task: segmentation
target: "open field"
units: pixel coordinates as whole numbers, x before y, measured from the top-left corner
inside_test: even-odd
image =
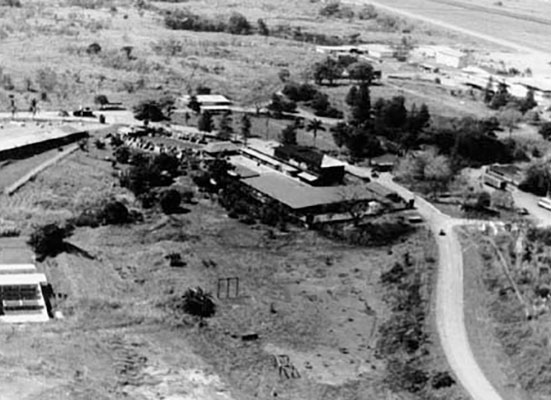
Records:
[[[17,394],[16,398],[73,399],[119,399],[125,394],[137,399],[154,399],[185,394],[203,399],[271,398],[275,392],[282,399],[354,399],[361,395],[380,396],[384,388],[384,361],[374,357],[379,325],[386,319],[387,307],[378,277],[407,251],[421,263],[433,258],[433,245],[422,230],[392,248],[356,248],[329,241],[312,232],[294,230],[282,234],[261,226],[249,227],[227,217],[225,211],[210,200],[199,197],[199,203],[191,207],[189,213],[167,217],[151,211],[145,214],[145,222],[134,226],[79,228],[69,241],[94,256],[91,260],[75,254],[63,254],[39,264],[60,297],[56,305],[66,318],[43,325],[16,328],[0,327],[6,346],[0,346],[0,355],[5,366],[16,366],[1,383],[9,394],[32,377],[33,383]],[[2,217],[15,222],[28,234],[33,224],[63,220],[112,195],[132,205],[132,197],[115,184],[110,164],[101,160],[109,152],[91,147],[90,153],[77,152],[46,171],[10,198],[1,197]],[[199,286],[216,293],[217,278],[240,277],[240,295],[238,299],[218,300],[218,312],[203,329],[170,311],[169,304],[188,287]],[[270,355],[287,353],[302,377],[294,381],[279,378]],[[170,252],[181,252],[188,266],[171,269],[163,257]],[[243,342],[239,337],[248,333],[259,333],[259,341]],[[434,366],[445,369],[445,363],[435,355]]]

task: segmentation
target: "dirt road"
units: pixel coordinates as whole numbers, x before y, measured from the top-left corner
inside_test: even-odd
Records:
[[[437,328],[444,351],[451,367],[461,384],[474,400],[502,400],[499,394],[487,379],[477,363],[470,347],[464,322],[463,299],[463,267],[461,246],[453,228],[466,223],[466,221],[454,219],[442,213],[427,201],[416,196],[412,192],[393,182],[391,174],[382,174],[378,181],[385,186],[395,191],[406,199],[415,198],[415,204],[420,214],[426,219],[430,228],[436,236],[439,249],[439,270],[436,299],[436,314]],[[446,233],[443,237],[439,234],[441,229]]]

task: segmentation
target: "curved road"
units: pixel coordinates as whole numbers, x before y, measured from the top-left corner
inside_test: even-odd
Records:
[[[436,237],[439,250],[439,268],[436,298],[436,318],[437,328],[445,355],[453,371],[464,388],[474,400],[502,400],[501,396],[486,378],[475,359],[470,346],[464,322],[463,299],[464,290],[463,285],[463,263],[461,246],[453,228],[468,222],[452,218],[442,213],[427,201],[416,196],[408,190],[392,181],[392,176],[387,173],[381,175],[378,182],[396,192],[405,199],[415,198],[416,208],[425,219]],[[440,230],[445,230],[446,236],[439,235]]]

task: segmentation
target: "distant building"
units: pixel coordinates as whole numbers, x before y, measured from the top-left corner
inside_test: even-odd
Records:
[[[345,174],[344,164],[338,160],[328,157],[321,152],[315,149],[307,147],[294,145],[281,146],[275,148],[275,157],[288,163],[302,170],[297,176],[302,180],[314,186],[326,186],[342,182]]]
[[[384,59],[393,58],[395,54],[395,50],[391,46],[383,44],[365,44],[359,46],[360,51],[365,54],[373,58],[378,59]]]
[[[446,47],[441,47],[436,50],[435,55],[435,59],[436,63],[450,67],[455,68],[463,68],[467,66],[468,62],[468,56],[465,52],[450,48]]]
[[[200,112],[207,111],[214,113],[219,113],[224,112],[231,111],[231,106],[233,102],[225,96],[217,94],[210,94],[206,95],[197,95],[195,96],[200,107]],[[186,95],[181,98],[183,105],[187,106],[190,102],[192,96]]]
[[[508,79],[515,88],[518,97],[524,97],[529,90],[532,90],[534,93],[534,98],[536,102],[540,105],[548,106],[551,105],[551,78],[527,78],[518,77],[520,78]]]

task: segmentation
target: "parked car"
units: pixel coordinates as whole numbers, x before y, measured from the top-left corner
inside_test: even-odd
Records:
[[[518,214],[521,215],[529,215],[529,213],[527,209],[525,208],[519,208],[517,211]]]
[[[94,118],[96,117],[93,112],[89,107],[85,107],[87,108],[82,108],[78,110],[73,111],[73,116],[78,117],[89,117]]]

